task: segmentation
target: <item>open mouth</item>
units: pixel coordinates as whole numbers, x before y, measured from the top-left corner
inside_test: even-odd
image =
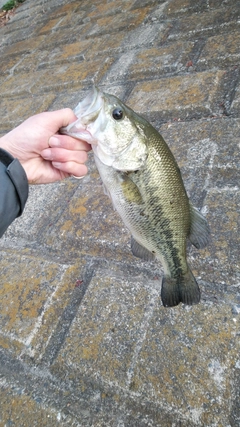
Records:
[[[102,103],[101,96],[99,89],[95,86],[94,86],[92,91],[80,102],[74,110],[75,115],[80,119],[81,118],[83,119],[88,117],[89,115],[92,116],[92,114],[98,111],[102,107]]]
[[[75,115],[77,116],[77,120],[67,126],[60,129],[61,133],[83,140],[91,144],[96,144],[97,142],[95,138],[91,134],[90,129],[88,129],[89,125],[95,121],[98,117],[99,113],[103,106],[103,98],[101,93],[98,88],[94,86],[92,91],[81,101],[79,103],[74,110]]]

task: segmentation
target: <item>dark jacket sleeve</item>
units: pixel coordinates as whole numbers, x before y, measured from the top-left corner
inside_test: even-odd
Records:
[[[28,183],[26,174],[23,168],[18,160],[13,158],[9,153],[2,149],[0,149],[0,238],[8,227],[14,220],[22,214],[24,207],[28,197]]]

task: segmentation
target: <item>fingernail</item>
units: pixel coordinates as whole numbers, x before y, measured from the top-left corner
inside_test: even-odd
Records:
[[[61,163],[57,162],[52,162],[52,165],[56,168],[58,169],[61,168]]]
[[[71,175],[72,177],[79,180],[84,178],[85,176],[86,175],[82,176],[78,177],[79,176]]]
[[[57,147],[61,145],[61,142],[60,141],[57,137],[53,136],[51,138],[50,136],[49,142],[49,146],[52,147]]]
[[[51,149],[44,149],[41,153],[42,157],[47,160],[52,160],[52,154]]]

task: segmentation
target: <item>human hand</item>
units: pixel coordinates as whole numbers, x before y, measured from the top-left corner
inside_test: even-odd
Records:
[[[67,125],[76,120],[76,116],[71,109],[66,108],[61,110],[50,112],[44,112],[29,118],[10,132],[0,138],[0,147],[9,152],[13,157],[18,159],[25,170],[28,180],[30,184],[40,184],[51,183],[63,179],[72,175],[79,177],[86,175],[88,167],[84,164],[87,160],[87,152],[91,150],[91,146],[87,143],[65,135],[58,134],[59,129]]]

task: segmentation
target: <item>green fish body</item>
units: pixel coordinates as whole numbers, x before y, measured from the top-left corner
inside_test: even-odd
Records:
[[[209,241],[209,229],[206,219],[191,204],[185,190],[180,171],[172,153],[161,135],[144,119],[124,104],[115,96],[101,93],[97,91],[89,101],[83,100],[76,109],[75,114],[79,117],[78,121],[64,129],[64,133],[83,139],[92,144],[96,164],[107,194],[111,198],[113,205],[132,234],[131,248],[134,255],[150,261],[156,257],[162,264],[164,271],[162,282],[161,297],[164,306],[176,306],[181,302],[189,305],[198,303],[200,299],[200,290],[187,262],[186,253],[186,247],[187,237],[198,248],[203,248]],[[85,101],[84,113],[82,105]]]

